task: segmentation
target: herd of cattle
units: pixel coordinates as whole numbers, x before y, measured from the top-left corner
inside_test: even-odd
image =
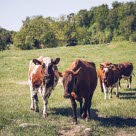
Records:
[[[127,88],[131,88],[131,84],[133,71],[133,66],[131,62],[117,64],[113,64],[109,62],[105,62],[100,64],[100,66],[97,71],[96,68],[95,63],[86,61],[81,59],[78,59],[74,61],[66,71],[62,73],[58,70],[57,66],[58,62],[59,64],[60,58],[57,58],[54,60],[49,57],[39,57],[39,58],[31,60],[29,64],[28,80],[29,82],[31,98],[31,104],[30,109],[36,111],[34,112],[39,112],[38,102],[38,98],[37,93],[39,92],[44,102],[43,113],[43,118],[47,117],[47,109],[48,99],[51,95],[52,91],[57,84],[60,76],[62,79],[64,90],[64,98],[69,98],[71,101],[73,113],[73,124],[77,123],[76,107],[77,107],[75,100],[79,101],[80,105],[80,116],[84,119],[88,120],[90,116],[90,110],[92,98],[97,85],[97,79],[98,77],[100,83],[101,91],[104,92],[104,97],[106,100],[106,95],[108,91],[110,93],[109,98],[113,97],[112,96],[112,90],[115,86],[116,88],[116,94],[118,97],[118,88],[121,87],[120,82],[121,79],[123,78],[127,80]],[[84,100],[84,105],[82,106],[83,102]]]

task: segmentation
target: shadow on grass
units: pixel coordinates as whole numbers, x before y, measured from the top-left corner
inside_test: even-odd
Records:
[[[122,99],[136,99],[136,92],[133,88],[133,91],[131,88],[131,91],[119,92],[119,98]]]
[[[136,91],[136,88],[133,88],[130,90],[135,91]]]
[[[116,127],[120,128],[127,127],[136,127],[136,119],[134,118],[125,118],[114,116],[109,116],[100,114],[98,110],[96,109],[91,109],[91,119],[99,122],[101,126],[108,127]]]
[[[67,107],[65,108],[51,108],[50,111],[51,109],[51,114],[55,115],[68,116],[66,117],[71,116],[72,118],[72,107]],[[80,117],[79,112],[80,114],[80,108],[77,108],[76,112],[77,110],[77,117]]]
[[[100,116],[98,115],[93,118],[92,119],[96,121],[99,121],[101,126],[108,127],[116,127],[120,128],[127,127],[136,127],[136,119],[134,118],[125,118],[114,116],[107,117],[105,116]],[[92,113],[95,114],[97,113]]]
[[[107,117],[106,115],[102,115],[98,113],[100,112],[96,109],[91,109],[91,120],[89,121],[94,120],[100,122],[100,125],[106,127],[117,127],[121,128],[126,127],[136,127],[136,119],[132,118],[125,118],[113,116]],[[52,114],[64,116],[69,117],[67,116],[72,116],[72,108],[70,107],[66,107],[68,108],[52,108],[51,111]],[[80,118],[79,112],[79,108],[77,108],[77,117]]]

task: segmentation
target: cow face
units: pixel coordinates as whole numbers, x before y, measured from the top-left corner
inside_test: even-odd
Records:
[[[80,67],[78,70],[74,72],[75,71],[65,71],[65,73],[64,74],[60,73],[58,74],[63,77],[63,81],[62,79],[64,90],[64,98],[70,98],[71,96],[71,94],[75,87],[77,81],[77,77],[79,73],[80,69]]]
[[[55,58],[57,59],[53,60],[49,57],[44,57],[46,58],[41,59],[43,60],[33,59],[34,64],[37,65],[42,65],[42,71],[43,69],[42,73],[43,72],[45,77],[47,77],[51,75],[54,69],[54,67],[57,67],[53,65],[57,65],[59,63],[60,59],[61,58]]]
[[[111,77],[112,67],[111,66],[107,67],[109,66],[106,67],[102,66],[101,67],[103,73],[102,82],[106,84],[108,83],[108,81]]]

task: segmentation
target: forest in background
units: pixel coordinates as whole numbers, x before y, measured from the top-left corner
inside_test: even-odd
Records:
[[[13,44],[14,46],[23,50],[31,49],[50,48],[60,46],[70,46],[92,44],[103,44],[108,43],[112,41],[121,41],[128,40],[126,41],[136,42],[136,2],[125,2],[127,3],[121,2],[116,1],[112,3],[112,8],[110,9],[107,4],[105,4],[95,7],[93,7],[89,10],[83,9],[76,13],[71,13],[68,15],[62,15],[58,18],[48,17],[44,18],[43,16],[38,16],[26,17],[21,28],[18,32],[10,31],[0,27],[0,50],[8,49],[10,44]]]

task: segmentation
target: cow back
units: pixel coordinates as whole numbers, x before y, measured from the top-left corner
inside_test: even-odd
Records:
[[[129,62],[124,62],[126,63],[122,63],[118,64],[119,69],[120,69],[122,77],[123,76],[130,76],[132,74],[133,68],[133,64]]]
[[[92,62],[85,61],[83,60],[78,59],[72,63],[69,70],[71,70],[75,71],[80,68],[81,68],[81,69],[77,77],[77,86],[76,84],[77,90],[79,90],[80,95],[86,97],[88,95],[93,93],[96,87],[97,83],[97,75],[95,66],[96,65]]]

